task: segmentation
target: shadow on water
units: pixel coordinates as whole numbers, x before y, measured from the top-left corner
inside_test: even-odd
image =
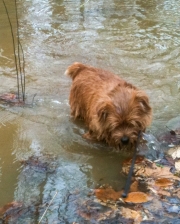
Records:
[[[24,52],[26,64],[26,90],[27,100],[32,102],[33,95],[37,93],[33,107],[11,107],[7,104],[0,104],[0,190],[0,206],[12,201],[23,204],[16,207],[20,217],[11,216],[15,222],[24,223],[37,223],[54,195],[58,192],[42,223],[72,223],[79,220],[83,223],[81,215],[77,212],[80,205],[88,199],[88,195],[90,190],[103,184],[108,184],[118,191],[124,186],[125,177],[120,173],[123,159],[128,155],[113,153],[112,149],[101,143],[95,143],[89,142],[82,138],[86,128],[80,121],[73,121],[70,115],[68,99],[71,82],[68,77],[64,76],[64,72],[68,65],[75,61],[79,61],[110,70],[148,92],[154,112],[154,119],[150,130],[154,133],[158,133],[165,127],[168,120],[178,115],[179,111],[180,84],[179,79],[179,48],[180,44],[179,37],[179,19],[180,1],[134,1],[130,0],[122,1],[115,0],[110,2],[105,0],[95,1],[50,1],[46,0],[40,1],[18,1],[19,32]],[[0,3],[0,64],[0,79],[1,87],[0,94],[17,91],[12,45],[12,41],[6,15],[1,1]],[[16,25],[15,12],[11,1],[7,0],[8,11],[12,19],[12,25]]]

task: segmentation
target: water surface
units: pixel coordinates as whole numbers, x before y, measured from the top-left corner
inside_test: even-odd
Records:
[[[180,55],[179,51],[180,43],[180,0],[140,0],[110,1],[102,0],[96,1],[92,0],[88,1],[66,0],[59,1],[53,0],[23,0],[18,2],[19,33],[25,56],[26,86],[27,101],[31,104],[34,94],[37,94],[34,101],[33,107],[12,107],[1,105],[0,114],[0,206],[12,201],[22,201],[27,206],[49,202],[57,190],[58,192],[56,199],[45,219],[45,223],[51,223],[55,220],[64,223],[63,218],[68,222],[78,221],[78,216],[71,206],[67,207],[64,198],[70,193],[78,191],[83,199],[89,190],[99,185],[106,183],[118,190],[123,187],[125,179],[120,173],[124,155],[114,153],[110,148],[105,145],[89,142],[82,138],[85,129],[84,124],[71,118],[68,99],[71,80],[63,74],[67,66],[76,61],[85,63],[112,71],[140,88],[144,89],[148,93],[153,109],[153,122],[150,130],[154,133],[160,132],[165,126],[168,120],[179,115],[180,81]],[[1,85],[0,94],[11,92],[17,92],[16,76],[13,53],[12,37],[6,13],[2,2],[0,2],[0,81]],[[34,168],[22,165],[22,161],[26,160],[33,156],[47,159],[48,167],[52,172],[34,167]],[[15,8],[11,1],[7,0],[6,2],[14,31],[16,30]],[[31,206],[29,218],[29,224],[37,221],[44,211],[43,207],[39,211],[39,216],[35,217]]]

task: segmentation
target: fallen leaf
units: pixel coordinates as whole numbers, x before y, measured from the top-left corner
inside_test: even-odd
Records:
[[[159,178],[171,178],[176,180],[180,180],[180,178],[176,176],[170,172],[171,167],[166,166],[162,167],[157,166],[155,163],[152,163],[151,166],[146,166],[142,167],[142,169],[138,168],[140,169],[136,172],[136,176],[142,176],[148,178],[146,177],[156,178],[154,179]]]
[[[144,157],[139,155],[136,156],[135,164],[137,164],[141,163],[144,159]],[[128,166],[126,165],[131,165],[132,161],[132,158],[131,158],[124,160],[123,165]]]
[[[148,215],[151,220],[153,219],[155,221],[154,218],[155,220],[156,215],[160,216],[164,215],[162,202],[159,197],[154,197],[151,202],[152,203],[148,203],[148,205],[144,206],[144,210],[147,215],[147,211],[148,209],[149,213]],[[153,222],[152,223],[154,224],[155,223],[157,224],[161,222]],[[147,224],[150,223],[151,223],[151,222],[147,222]]]
[[[153,179],[149,178],[148,177],[146,181],[147,183],[148,189],[152,191],[155,195],[158,195],[171,196],[171,193],[167,190],[169,190],[169,187],[173,185],[173,181],[166,178],[162,178],[158,179],[155,181]],[[166,187],[166,189],[161,188],[163,187]]]
[[[169,192],[165,190],[160,189],[156,192],[160,195],[162,195],[170,197],[171,196],[170,192]]]
[[[130,188],[130,192],[137,192],[138,190],[138,186],[139,184],[137,180],[136,180],[131,184]]]
[[[9,210],[7,209],[20,207],[22,206],[22,203],[14,201],[12,202],[7,204],[0,208],[0,215],[2,215],[7,211]]]
[[[136,203],[144,203],[151,200],[152,198],[146,194],[142,192],[132,192],[128,194],[127,198],[124,199],[125,202]]]
[[[80,201],[83,202],[77,205],[79,205],[77,210],[76,211],[84,220],[85,218],[84,222],[82,221],[81,223],[119,223],[117,224],[123,223],[130,224],[134,224],[134,223],[133,219],[126,219],[121,215],[120,210],[116,207],[118,206],[112,206],[102,205],[102,203],[96,202],[89,199],[85,200],[87,201]],[[86,222],[85,220],[89,221],[91,222]]]
[[[117,192],[112,189],[113,188],[108,188],[104,189],[98,188],[100,189],[95,189],[95,194],[98,199],[102,201],[105,201],[109,200],[116,201],[120,198],[122,191]]]
[[[16,95],[11,93],[7,93],[5,94],[0,96],[0,99],[8,101],[9,99],[9,101],[12,100],[16,99]]]
[[[21,99],[16,96],[15,94],[11,93],[5,93],[7,94],[0,95],[0,102],[3,103],[8,104],[12,106],[19,106],[24,105],[25,102]]]
[[[179,199],[180,197],[180,190],[178,189],[175,193],[175,197],[176,195]]]
[[[140,224],[142,220],[142,216],[141,216],[140,212],[129,209],[130,208],[121,207],[121,214],[124,218],[128,219],[132,219],[135,221],[132,223],[136,224]]]
[[[179,160],[175,162],[175,167],[177,171],[180,171],[180,160]]]
[[[174,166],[175,163],[172,157],[167,155],[164,156],[167,162],[167,165],[170,166]]]
[[[171,147],[168,151],[168,154],[172,156],[173,159],[180,158],[180,146],[172,148]]]
[[[164,187],[173,185],[173,181],[166,178],[160,178],[155,181],[155,185],[159,187]]]
[[[162,143],[167,145],[167,146],[171,144],[176,145],[180,142],[179,141],[175,132],[173,130],[171,131],[167,131],[163,133],[160,134],[157,138],[159,142],[163,142]]]

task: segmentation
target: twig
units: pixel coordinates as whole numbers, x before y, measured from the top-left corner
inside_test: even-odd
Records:
[[[19,22],[17,8],[17,0],[15,0],[15,7],[16,17],[17,31],[17,35],[18,51],[18,61],[19,65],[20,77],[21,82],[19,83],[21,83],[22,95],[23,103],[25,100],[25,68],[24,70],[25,62],[23,49],[22,47],[19,36]],[[21,50],[22,55],[22,59],[23,65],[21,62],[20,51]]]
[[[128,175],[124,191],[122,194],[122,197],[125,198],[126,198],[129,191],[131,180],[132,175],[133,171],[136,158],[137,149],[139,142],[141,134],[141,131],[139,131],[137,140],[136,145],[135,147],[133,156],[131,165]]]
[[[17,61],[15,46],[15,39],[14,35],[11,21],[9,15],[7,7],[4,0],[3,1],[3,3],[5,8],[9,23],[11,31],[11,33],[13,44],[13,49],[15,61],[16,70],[17,80],[18,93],[17,96],[18,94],[18,99],[20,98],[19,87],[19,73]]]
[[[48,209],[52,203],[58,193],[58,191],[56,191],[48,206],[47,207],[42,216],[38,223],[39,224],[40,224],[45,215],[46,214]]]
[[[16,39],[15,38],[15,34],[14,34],[12,25],[8,11],[5,1],[3,0],[3,3],[5,8],[9,23],[10,27],[13,44],[13,48],[15,65],[16,70],[17,82],[17,86],[18,90],[17,97],[20,102],[20,87],[21,85],[22,97],[22,101],[25,102],[25,61],[23,49],[20,41],[19,34],[19,24],[17,6],[17,0],[14,0],[15,6],[15,10],[16,22],[17,30]],[[17,55],[16,52],[15,41],[16,40],[17,40]],[[20,52],[22,54],[22,58],[20,54]]]

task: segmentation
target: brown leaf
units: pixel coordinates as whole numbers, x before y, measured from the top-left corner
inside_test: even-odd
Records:
[[[2,207],[0,209],[0,215],[3,215],[8,209],[12,208],[21,207],[22,205],[22,203],[14,201],[10,203],[8,203]]]
[[[159,187],[165,187],[173,185],[173,181],[166,178],[160,178],[155,181],[155,185]]]
[[[9,101],[16,99],[16,95],[11,93],[7,93],[5,94],[0,96],[0,99],[4,100]]]
[[[131,184],[130,188],[130,192],[137,192],[138,190],[138,186],[139,184],[137,180],[136,180]]]
[[[180,160],[179,160],[175,162],[175,167],[177,171],[180,171]]]
[[[10,104],[8,105],[15,106],[21,106],[25,104],[25,103],[22,99],[18,98],[15,94],[11,93],[5,93],[7,94],[0,95],[0,102],[3,103]]]
[[[141,163],[144,159],[144,157],[139,155],[136,156],[135,164],[137,164]],[[126,166],[131,165],[132,161],[132,158],[131,158],[124,160],[123,165],[124,166]]]
[[[168,166],[174,166],[175,163],[172,157],[167,155],[164,156],[168,163]]]
[[[138,168],[140,169],[136,172],[136,176],[141,176],[155,178],[155,179],[158,178],[171,178],[176,180],[180,180],[180,178],[176,176],[170,172],[170,167],[166,166],[162,167],[157,166],[155,163],[152,163],[151,166],[146,166],[142,167],[142,169]]]
[[[121,207],[121,213],[124,218],[128,219],[132,219],[135,221],[132,223],[136,224],[140,224],[142,220],[142,216],[141,216],[140,212],[129,209],[130,208]]]
[[[120,198],[122,191],[117,192],[110,188],[103,189],[99,188],[101,189],[95,189],[95,194],[98,199],[102,201],[113,200],[111,201],[116,201]]]
[[[180,200],[180,190],[178,190],[177,192],[176,190],[175,196],[177,196]]]
[[[144,203],[151,200],[152,198],[150,197],[146,194],[142,192],[133,192],[129,193],[127,198],[124,199],[125,202],[136,203]]]
[[[162,195],[170,197],[171,196],[170,192],[169,192],[165,190],[160,189],[156,192],[160,195]]]

